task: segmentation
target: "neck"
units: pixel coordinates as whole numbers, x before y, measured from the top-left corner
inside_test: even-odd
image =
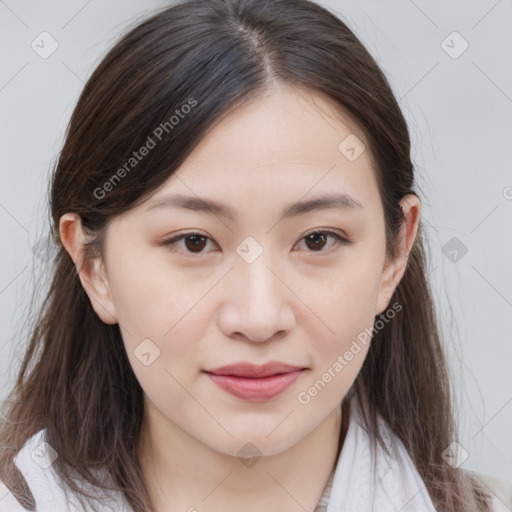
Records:
[[[253,465],[244,465],[239,458],[221,453],[192,437],[164,417],[146,400],[145,413],[139,448],[139,459],[152,501],[156,511],[179,510],[194,512],[231,512],[243,510],[249,512],[275,512],[279,511],[294,512],[314,511],[334,467],[346,427],[345,416],[342,427],[341,407],[337,407],[311,432],[290,448],[278,454],[262,457]]]

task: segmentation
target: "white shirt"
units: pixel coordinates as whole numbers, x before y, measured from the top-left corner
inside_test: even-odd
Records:
[[[384,441],[391,448],[393,442],[397,444],[398,455],[394,457],[387,456],[379,445],[376,452],[372,450],[369,437],[362,425],[359,408],[356,401],[352,400],[349,426],[338,461],[324,490],[315,512],[397,512],[436,512],[423,482],[402,444],[390,430],[385,423],[381,422]],[[88,512],[90,508],[82,509],[71,492],[68,499],[64,493],[62,485],[52,467],[56,454],[46,442],[44,428],[29,439],[15,457],[15,463],[25,477],[35,499],[38,512]],[[0,512],[26,512],[4,485],[0,481]],[[104,512],[133,512],[121,492],[107,494],[110,505],[98,509]],[[91,489],[90,485],[83,483],[87,488]]]

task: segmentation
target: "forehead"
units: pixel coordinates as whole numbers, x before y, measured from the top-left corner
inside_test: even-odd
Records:
[[[191,167],[196,162],[204,163],[214,156],[222,159],[229,163],[250,162],[255,166],[279,165],[285,162],[294,162],[317,165],[321,163],[329,165],[341,160],[340,143],[348,136],[356,137],[367,146],[365,138],[360,129],[348,113],[328,97],[312,89],[294,87],[287,85],[280,85],[272,88],[243,105],[232,110],[209,130],[190,156],[186,167]],[[371,166],[369,152],[365,151],[360,160]]]
[[[163,199],[171,193],[199,198],[213,198],[233,206],[230,211],[250,210],[251,204],[261,209],[262,204],[289,204],[335,193],[349,195],[360,203],[372,203],[379,199],[370,153],[363,135],[351,118],[329,98],[311,89],[303,89],[287,86],[278,86],[267,91],[262,95],[231,111],[211,128],[180,167],[151,199],[150,203]],[[347,144],[355,149],[355,153],[347,153]]]

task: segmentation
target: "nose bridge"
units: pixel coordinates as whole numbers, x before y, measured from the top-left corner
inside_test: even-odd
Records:
[[[239,281],[242,285],[240,298],[250,307],[255,309],[256,305],[260,310],[262,306],[272,307],[282,300],[282,291],[278,285],[279,283],[273,272],[271,272],[272,265],[268,257],[262,255],[255,261],[251,263],[241,262],[238,266]]]
[[[227,317],[223,318],[223,327],[229,331],[242,333],[248,338],[254,341],[263,341],[280,331],[289,329],[294,321],[289,301],[290,291],[277,276],[279,265],[276,258],[272,257],[272,251],[264,249],[262,245],[250,237],[237,246],[234,267],[229,278],[226,300],[229,305]]]

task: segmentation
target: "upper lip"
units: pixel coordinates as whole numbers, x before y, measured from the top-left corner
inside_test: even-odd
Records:
[[[220,367],[215,369],[205,370],[208,373],[217,375],[232,376],[254,378],[262,378],[274,375],[288,373],[304,369],[305,368],[277,361],[272,361],[261,365],[255,365],[249,362],[241,362]]]

